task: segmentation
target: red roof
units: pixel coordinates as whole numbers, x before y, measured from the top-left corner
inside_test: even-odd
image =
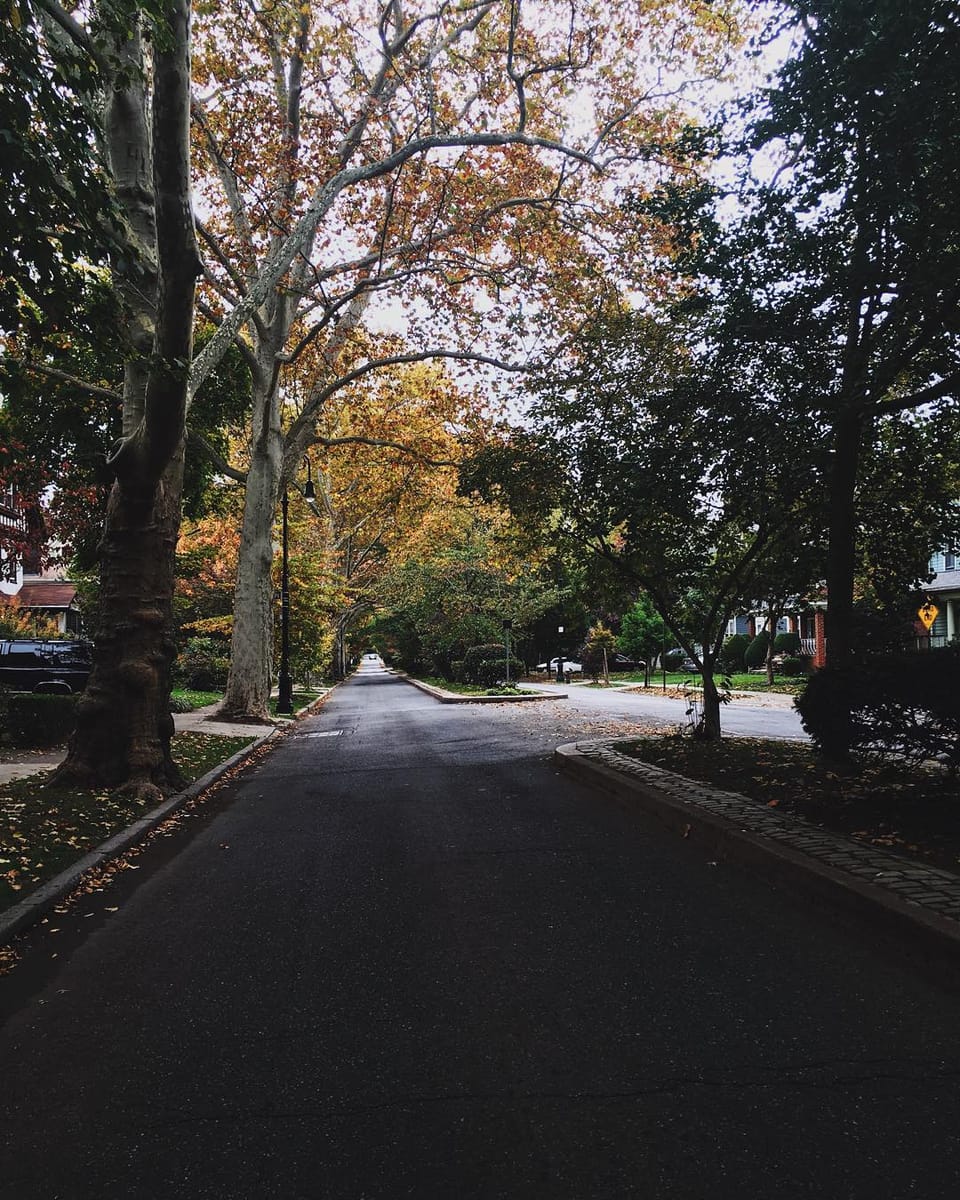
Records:
[[[70,582],[53,580],[37,580],[24,583],[15,597],[21,606],[29,608],[58,609],[68,609],[76,599],[76,586]]]

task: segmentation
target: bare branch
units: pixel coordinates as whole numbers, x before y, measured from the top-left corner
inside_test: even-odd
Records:
[[[89,394],[99,396],[122,405],[123,399],[122,394],[101,386],[92,384],[78,377],[43,364],[35,363],[24,360],[13,360],[21,369],[49,377],[77,388]]]
[[[188,429],[187,434],[188,446],[201,454],[209,460],[220,474],[239,483],[246,484],[248,474],[231,466],[202,435]]]

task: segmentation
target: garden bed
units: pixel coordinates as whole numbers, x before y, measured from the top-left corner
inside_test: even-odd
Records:
[[[935,766],[877,765],[863,767],[857,774],[842,773],[825,765],[808,745],[782,741],[725,737],[719,742],[707,742],[687,736],[671,735],[616,744],[617,751],[690,778],[720,787],[866,844],[880,846],[960,874],[960,781]]]

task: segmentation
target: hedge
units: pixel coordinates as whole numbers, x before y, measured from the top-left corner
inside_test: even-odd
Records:
[[[918,762],[929,760],[939,761],[955,772],[960,766],[960,647],[953,646],[923,653],[878,656],[845,669],[825,668],[814,674],[796,703],[804,727],[822,753],[835,756],[847,750],[852,754]],[[850,745],[845,747],[842,734],[849,713]]]
[[[76,723],[76,696],[56,693],[18,693],[8,696],[6,720],[7,730],[12,744],[19,747],[48,747],[64,743],[73,731]]]

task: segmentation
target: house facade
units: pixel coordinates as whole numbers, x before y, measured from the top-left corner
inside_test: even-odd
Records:
[[[0,605],[7,598],[16,600],[18,607],[45,619],[54,621],[61,636],[80,637],[82,630],[82,619],[75,586],[56,572],[43,569],[36,539],[27,536],[29,525],[12,487],[4,487],[0,492]],[[25,548],[19,553],[9,548],[9,543],[14,540]]]
[[[946,645],[960,637],[960,553],[954,549],[937,552],[931,559],[930,568],[935,577],[925,587],[926,594],[939,611],[930,632],[930,645],[934,647]]]

